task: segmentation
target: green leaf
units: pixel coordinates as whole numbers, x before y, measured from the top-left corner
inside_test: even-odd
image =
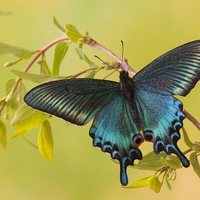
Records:
[[[87,71],[84,75],[84,78],[94,78],[94,76],[95,76],[97,72],[101,70],[101,68],[99,68],[95,70],[91,70]]]
[[[42,66],[42,74],[52,75],[51,74],[51,72],[49,67],[45,59],[43,59],[43,60],[38,62],[39,65]]]
[[[53,153],[53,140],[51,128],[50,123],[49,124],[48,120],[46,120],[42,123],[38,139],[38,148],[40,152],[44,159],[51,162],[52,161]]]
[[[35,52],[27,50],[21,47],[11,45],[0,42],[0,55],[3,56],[15,56],[23,59],[27,59],[31,57],[31,55]]]
[[[159,193],[162,185],[157,176],[154,175],[150,177],[147,179],[147,186],[149,186],[154,192]]]
[[[183,167],[182,166],[181,162],[177,156],[169,155],[165,158],[163,157],[161,157],[161,162],[162,160],[163,164],[168,166],[174,169],[178,169]]]
[[[4,123],[0,120],[0,145],[4,148],[6,148],[6,142],[7,144],[6,135],[6,127]]]
[[[4,104],[7,97],[8,96],[5,96],[1,98],[0,101],[0,106],[2,106]]]
[[[171,190],[171,186],[169,182],[168,178],[165,174],[164,178],[164,182],[166,186],[169,190]]]
[[[83,51],[84,50],[80,48],[76,48],[76,51],[79,56],[81,60],[83,60],[91,67],[97,67],[97,65],[91,61],[89,59],[85,54]]]
[[[192,145],[192,150],[194,150],[196,152],[200,152],[200,143],[196,141],[195,140],[193,147]]]
[[[149,179],[149,175],[148,177],[146,177],[134,182],[134,183],[125,187],[126,188],[137,188],[146,187],[147,185],[147,180]]]
[[[8,95],[6,100],[9,101],[9,107],[12,117],[13,117],[15,112],[19,106],[22,98],[26,92],[26,89],[24,84],[23,83],[19,83],[16,89],[15,90],[12,94],[13,95]],[[7,80],[7,81],[5,85],[5,90],[6,94],[10,94],[11,91],[16,82],[16,80],[14,79],[11,79]],[[9,97],[11,98],[8,98]]]
[[[53,22],[58,29],[62,36],[64,36],[66,31],[59,23],[56,18],[57,17],[53,16]]]
[[[34,109],[30,107],[25,104],[24,104],[20,106],[16,112],[14,117],[11,122],[11,125],[18,129],[24,129],[29,130],[38,126],[44,122],[49,116],[49,114],[44,113],[40,111]],[[12,134],[10,137],[13,138]]]
[[[162,168],[163,166],[163,164],[160,159],[161,156],[164,157],[168,156],[166,154],[162,152],[158,155],[153,152],[153,151],[149,153],[143,157],[144,158],[137,163],[139,164],[134,164],[134,166],[130,166],[133,168],[143,170],[149,170],[156,171]]]
[[[81,39],[84,39],[84,35],[83,37],[78,31],[76,27],[71,24],[67,24],[66,27],[66,31],[67,29],[66,34],[69,38],[70,40],[76,43],[77,42]]]
[[[15,79],[8,79],[6,82],[5,86],[5,90],[6,94],[9,94],[16,81]]]
[[[60,65],[67,52],[68,48],[69,47],[67,42],[59,42],[56,46],[55,48],[54,57],[52,72],[53,75],[59,75],[59,73]]]
[[[70,77],[58,76],[53,76],[41,74],[37,74],[27,73],[12,69],[13,70],[9,70],[17,76],[25,80],[31,81],[37,83],[41,83],[51,81],[65,79],[71,77],[69,76]]]
[[[9,98],[6,99],[6,101],[9,101],[9,109],[11,113],[12,117],[13,117],[16,110],[19,106],[19,101],[17,101],[18,90],[17,89],[11,94],[13,95],[8,95],[11,91],[13,87],[15,84],[16,80],[14,79],[11,79],[7,80],[7,81],[5,85],[5,91]]]
[[[200,168],[199,161],[198,161],[196,152],[193,152],[190,156],[190,162],[192,166],[194,171],[198,176],[200,179]]]
[[[189,148],[193,148],[192,147],[194,144],[190,141],[187,133],[184,127],[182,127],[182,130],[185,143]]]

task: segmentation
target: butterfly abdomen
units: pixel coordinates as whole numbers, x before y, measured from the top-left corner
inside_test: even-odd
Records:
[[[138,112],[136,106],[136,104],[134,98],[134,86],[132,80],[129,76],[128,72],[124,71],[123,71],[121,72],[120,73],[120,93],[125,96],[128,102],[130,110],[132,114],[132,116],[135,122],[138,129],[141,130],[141,126]]]

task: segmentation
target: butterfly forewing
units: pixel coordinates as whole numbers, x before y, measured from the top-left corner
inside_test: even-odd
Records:
[[[138,73],[136,75],[133,80],[135,88],[142,89],[156,93],[169,94],[179,95],[186,96],[195,85],[200,78],[200,40],[194,41],[183,45],[172,50],[166,53],[159,57],[144,68]]]
[[[98,112],[103,107],[107,104],[119,94],[119,84],[115,82],[90,79],[72,79],[68,80],[60,80],[46,83],[38,86],[34,88],[28,92],[24,99],[27,104],[32,107],[39,110],[64,119],[65,120],[78,125],[83,125],[89,122]]]

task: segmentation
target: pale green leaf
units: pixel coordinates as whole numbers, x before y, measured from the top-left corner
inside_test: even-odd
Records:
[[[68,48],[69,47],[67,42],[60,42],[56,45],[54,53],[54,58],[52,72],[53,75],[59,75],[59,72],[61,63],[67,52]]]
[[[168,156],[163,152],[162,152],[158,155],[153,152],[153,151],[149,153],[143,157],[144,158],[137,163],[139,164],[134,164],[134,166],[130,166],[133,168],[143,170],[149,170],[156,171],[162,168],[163,166],[163,164],[160,159],[161,156],[164,157]]]
[[[186,145],[190,148],[192,148],[193,144],[194,145],[190,140],[186,131],[184,127],[182,127],[183,137]]]
[[[25,104],[22,104],[17,110],[14,117],[11,122],[11,125],[18,129],[31,129],[37,127],[45,121],[50,115],[34,109],[30,107]]]
[[[150,177],[147,179],[147,186],[149,186],[154,192],[159,193],[162,185],[157,176],[154,175]]]
[[[5,84],[5,93],[8,94],[9,94],[13,87],[16,81],[15,79],[8,79]]]
[[[3,56],[15,56],[23,59],[27,59],[31,57],[31,55],[35,52],[27,50],[21,47],[11,45],[0,42],[0,55]]]
[[[168,155],[166,158],[162,157],[161,158],[161,162],[162,160],[163,164],[168,166],[174,169],[178,169],[183,167],[182,166],[180,159],[176,156],[172,155]]]
[[[13,70],[9,70],[17,76],[23,79],[37,83],[41,83],[51,81],[65,79],[69,78],[68,77],[60,76],[53,76],[41,74],[37,74],[27,73],[12,69]]]
[[[200,168],[199,161],[198,161],[196,152],[193,152],[190,156],[190,162],[192,166],[194,171],[198,176],[200,179]]]
[[[42,66],[42,74],[44,74],[51,75],[51,71],[45,59],[43,59],[43,60],[38,62],[39,65]]]
[[[87,71],[84,75],[84,78],[94,78],[94,77],[99,70],[100,72],[100,69],[96,69],[98,70],[91,70]]]
[[[193,147],[192,145],[192,150],[194,150],[196,152],[200,152],[200,143],[196,141],[195,140]]]
[[[165,174],[164,178],[164,182],[166,186],[169,190],[171,190],[171,186],[169,182],[168,178]]]
[[[127,186],[124,188],[137,188],[146,187],[147,185],[147,181],[149,177],[150,176],[143,178],[134,182],[134,183]]]
[[[2,106],[4,104],[7,97],[8,96],[5,96],[1,98],[0,101],[0,106]]]
[[[59,23],[56,18],[57,17],[53,16],[53,22],[58,29],[62,36],[64,36],[66,31]]]
[[[17,87],[16,90],[11,94],[13,95],[8,95],[6,101],[9,101],[9,109],[11,113],[12,117],[13,117],[15,112],[19,106],[19,102],[20,103],[18,99],[18,96],[19,92],[18,94],[19,91]],[[5,85],[5,90],[6,94],[9,94],[11,91],[16,82],[16,80],[14,79],[11,79],[7,80],[7,81]],[[25,88],[22,85],[23,89]]]
[[[6,142],[7,144],[6,135],[6,127],[4,123],[0,120],[0,145],[4,148],[6,148]]]
[[[6,100],[9,101],[9,109],[13,118],[14,114],[19,106],[20,106],[23,95],[24,96],[26,92],[26,90],[25,86],[21,81],[18,85],[14,92],[11,94],[10,93],[16,82],[16,80],[14,79],[10,79],[6,82],[5,86],[5,90],[6,94],[10,94],[11,95],[8,95]]]
[[[85,61],[90,67],[97,67],[97,65],[90,60],[89,59],[85,54],[86,53],[84,53],[82,48],[76,48],[76,51],[80,58],[81,59]]]
[[[48,120],[46,120],[42,123],[38,139],[38,148],[40,152],[44,159],[51,162],[52,161],[53,153],[53,140],[51,128],[50,123],[49,124]]]
[[[66,27],[66,31],[67,29],[66,34],[69,38],[71,41],[75,42],[75,43],[79,41],[79,39],[83,39],[84,38],[78,31],[76,27],[71,24],[67,24]]]

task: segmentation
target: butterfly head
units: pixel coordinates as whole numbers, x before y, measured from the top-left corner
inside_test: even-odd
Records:
[[[128,76],[129,78],[129,73],[127,71],[123,70],[121,71],[119,76],[120,80],[127,80]]]

